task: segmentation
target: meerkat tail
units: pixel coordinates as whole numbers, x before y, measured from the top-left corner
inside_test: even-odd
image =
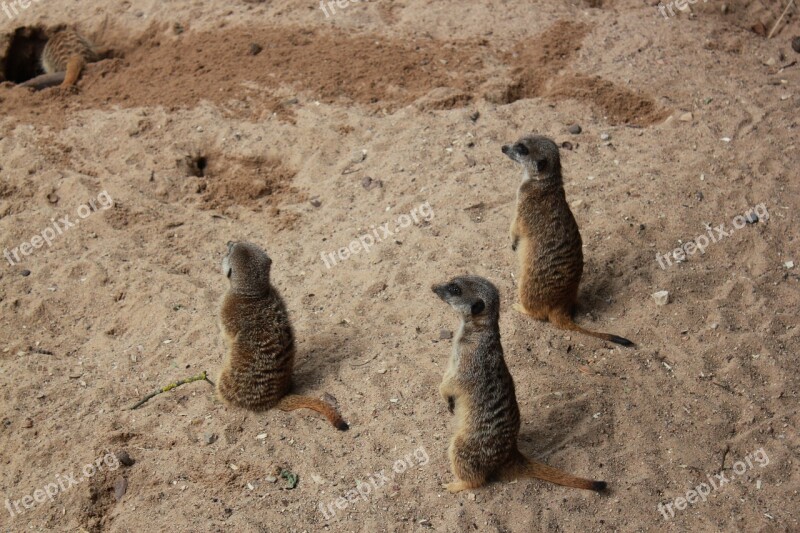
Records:
[[[349,426],[334,407],[328,403],[313,397],[290,394],[282,398],[276,407],[284,411],[290,411],[302,408],[311,409],[321,414],[327,418],[336,429],[343,431],[349,429]]]
[[[69,87],[75,85],[77,82],[85,65],[85,60],[81,55],[77,54],[70,57],[67,64],[66,74],[63,82],[61,86],[64,87]]]
[[[606,482],[593,480],[577,477],[561,470],[530,459],[524,456],[521,452],[517,451],[512,461],[500,474],[501,479],[508,481],[523,478],[533,478],[568,487],[595,491],[600,492],[606,489],[607,485]]]
[[[559,328],[578,332],[628,347],[636,346],[633,342],[623,337],[612,334],[592,331],[584,328],[575,323],[570,316],[556,315],[555,317],[551,316],[550,321]]]
[[[47,74],[43,74],[19,84],[20,87],[27,87],[32,88],[36,91],[42,90],[46,88],[57,86],[63,83],[66,76],[66,72],[58,72],[60,73]]]

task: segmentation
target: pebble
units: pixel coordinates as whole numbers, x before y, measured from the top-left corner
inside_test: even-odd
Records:
[[[213,433],[205,433],[204,436],[204,441],[206,445],[209,445],[214,443],[217,439],[217,435]]]
[[[319,208],[322,204],[322,202],[316,197],[315,197],[310,200],[311,205],[317,208]]]
[[[453,335],[452,331],[444,329],[439,331],[439,339],[442,340],[447,340],[452,339]]]
[[[687,112],[680,115],[679,120],[685,122],[691,122],[693,119],[693,115],[691,112]]]
[[[368,176],[367,176],[362,179],[362,187],[367,190],[370,190],[374,188],[382,188],[383,184],[382,180],[376,180]]]
[[[125,450],[121,450],[115,454],[118,461],[124,466],[129,467],[135,464],[135,460],[130,457],[129,453]]]
[[[572,143],[568,141],[564,141],[561,145],[561,147],[567,150],[573,150],[573,145]]]
[[[785,268],[790,269],[792,269],[794,266],[794,262],[790,260],[791,261],[786,261],[784,264]]]
[[[115,481],[114,486],[114,496],[117,501],[120,501],[127,492],[128,482],[126,478],[122,477],[118,477]]]
[[[23,269],[20,273],[23,277],[26,277],[30,275],[31,273],[31,271],[27,269]]]
[[[22,426],[24,428],[31,428],[33,427],[33,423],[32,419],[28,418],[27,418],[23,421]]]
[[[575,135],[579,134],[583,131],[582,130],[581,126],[577,124],[572,125],[568,127],[568,132]]]
[[[471,121],[475,122],[476,121],[477,121],[480,116],[480,115],[479,111],[473,111],[475,112],[471,113],[469,117]]]
[[[759,218],[757,214],[753,212],[751,212],[746,215],[745,220],[747,224],[754,224],[758,222]]]
[[[263,49],[264,48],[260,45],[256,43],[251,43],[249,47],[249,54],[254,56],[259,54]]]
[[[600,138],[602,141],[606,141],[610,140],[611,136],[607,133],[601,133]]]
[[[276,483],[277,481],[277,477],[271,475],[267,475],[265,478],[266,481],[270,483]]]
[[[656,305],[661,306],[666,305],[669,301],[669,295],[668,291],[663,290],[653,293],[652,296],[653,300],[655,301]]]
[[[354,163],[359,163],[365,160],[367,156],[367,150],[365,149],[361,149],[363,150],[358,150],[354,151],[351,157],[351,162]]]

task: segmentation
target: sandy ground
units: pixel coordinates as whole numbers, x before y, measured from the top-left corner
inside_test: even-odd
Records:
[[[797,9],[791,10],[771,40],[766,39],[785,2],[698,1],[692,13],[665,19],[650,1],[525,2],[375,1],[350,4],[328,16],[312,1],[160,1],[42,0],[10,19],[0,10],[4,78],[14,81],[12,34],[20,27],[74,23],[113,54],[88,68],[76,91],[52,89],[34,93],[5,82],[0,89],[0,245],[12,255],[0,269],[0,494],[1,531],[800,531],[798,273],[800,56],[789,45],[800,32]],[[440,487],[452,479],[446,457],[450,419],[437,391],[458,318],[428,290],[431,284],[465,272],[487,276],[502,292],[501,332],[523,419],[520,447],[526,454],[577,474],[609,481],[605,496],[524,480],[451,495]],[[287,302],[298,334],[298,390],[335,397],[352,430],[341,434],[311,412],[252,414],[223,407],[202,380],[157,396],[135,412],[128,408],[148,392],[204,370],[216,375],[225,354],[216,315],[227,284],[218,265],[230,239],[250,239],[271,253],[274,280]],[[572,146],[562,150],[566,193],[581,228],[586,262],[577,322],[635,340],[630,350],[533,322],[513,312],[515,263],[507,235],[520,170],[499,152],[501,145],[533,130]],[[385,223],[390,232],[372,247],[328,267],[322,259]],[[655,258],[710,232],[716,243],[663,268]],[[739,216],[758,206],[759,221],[741,226]],[[670,303],[659,307],[650,295],[668,290]],[[126,467],[115,455],[124,450],[134,462]]]

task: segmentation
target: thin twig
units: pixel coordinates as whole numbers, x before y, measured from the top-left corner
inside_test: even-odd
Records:
[[[778,19],[770,32],[767,37],[767,39],[770,39],[776,30],[781,21],[791,6],[794,2],[794,0],[789,0],[789,1],[786,7]]]
[[[138,408],[155,396],[169,391],[182,385],[198,381],[207,381],[213,384],[207,377],[207,372],[204,371],[195,376],[171,383],[149,394],[142,399],[129,409],[134,410]]]

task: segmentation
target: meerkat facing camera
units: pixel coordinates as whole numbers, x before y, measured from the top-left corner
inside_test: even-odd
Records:
[[[503,145],[502,152],[523,166],[522,182],[518,189],[516,211],[511,224],[512,249],[516,252],[519,262],[518,289],[519,301],[513,308],[538,320],[549,321],[559,328],[578,332],[625,346],[634,346],[633,342],[620,336],[588,330],[576,324],[572,317],[577,302],[578,290],[583,270],[582,242],[578,226],[566,200],[558,147],[550,138],[532,135],[520,138],[514,145]]]
[[[291,388],[295,349],[294,334],[284,301],[270,281],[271,260],[264,250],[253,244],[245,242],[228,242],[228,252],[222,262],[223,273],[230,281],[230,287],[224,298],[220,313],[221,327],[230,347],[216,385],[217,394],[227,404],[255,411],[262,411],[275,407],[285,411],[306,408],[322,413],[338,430],[347,430],[349,426],[334,407],[323,401],[312,397],[288,394]]]
[[[518,449],[517,441],[520,427],[520,416],[513,379],[504,360],[499,328],[499,293],[492,283],[478,276],[461,276],[432,287],[433,292],[457,311],[463,320],[454,339],[452,354],[440,386],[440,392],[454,416],[455,432],[448,450],[452,471],[457,480],[444,486],[451,492],[480,487],[493,478],[510,481],[521,478],[536,478],[569,487],[598,491],[606,489],[606,482],[579,478],[560,470],[527,458]]]

